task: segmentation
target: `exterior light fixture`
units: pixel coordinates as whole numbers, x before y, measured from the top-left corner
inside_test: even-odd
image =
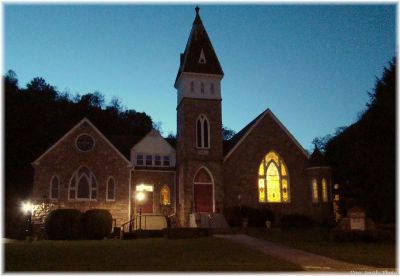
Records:
[[[136,199],[140,202],[144,200],[145,198],[145,193],[141,191],[139,192],[137,192],[136,195]]]

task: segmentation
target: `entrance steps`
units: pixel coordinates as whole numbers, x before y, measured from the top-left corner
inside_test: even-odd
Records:
[[[224,232],[230,229],[230,228],[224,216],[220,213],[193,213],[191,214],[190,215],[190,219],[189,226],[193,228],[206,228],[214,230],[212,231]]]

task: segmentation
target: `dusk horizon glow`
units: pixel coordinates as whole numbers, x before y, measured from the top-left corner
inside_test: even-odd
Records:
[[[242,5],[200,4],[200,15],[225,74],[222,82],[222,124],[238,132],[268,107],[306,150],[313,150],[312,140],[317,137],[333,134],[337,128],[350,125],[356,121],[359,113],[365,110],[369,92],[373,91],[376,79],[381,77],[383,70],[396,54],[396,8],[395,4],[365,5]],[[173,86],[179,66],[179,56],[184,50],[195,15],[195,4],[177,5],[72,5],[48,5],[4,4],[4,74],[9,70],[15,71],[21,88],[35,77],[42,77],[61,92],[68,91],[73,95],[77,93],[84,94],[98,91],[105,95],[106,104],[115,96],[119,98],[126,108],[149,114],[154,122],[162,122],[163,136],[176,132],[176,115],[177,93]]]

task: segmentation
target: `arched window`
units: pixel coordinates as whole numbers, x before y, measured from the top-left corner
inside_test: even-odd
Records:
[[[201,94],[204,94],[204,84],[205,83],[201,82]]]
[[[328,202],[328,194],[327,183],[325,178],[323,178],[321,183],[322,185],[322,201],[324,202]]]
[[[164,184],[160,191],[160,201],[161,205],[169,205],[170,203],[170,191],[168,186]]]
[[[318,197],[318,188],[317,179],[313,178],[312,181],[312,202],[314,203],[318,203],[319,198]]]
[[[97,184],[96,179],[93,173],[86,167],[80,167],[72,176],[70,181],[69,190],[69,200],[96,200],[97,196]]]
[[[194,83],[192,80],[190,83],[190,91],[193,92],[194,92]]]
[[[201,115],[198,119],[196,125],[196,129],[197,135],[196,133],[197,141],[197,147],[200,148],[210,148],[210,128],[208,119],[203,115]]]
[[[289,180],[288,176],[287,169],[283,161],[275,152],[269,152],[263,159],[259,167],[258,188],[259,202],[268,202],[277,203],[281,202],[286,203],[290,201],[289,184]]]
[[[60,187],[59,187],[60,182],[58,177],[57,176],[53,176],[51,179],[50,184],[50,199],[58,199],[59,197],[59,191]]]
[[[110,177],[107,182],[107,195],[106,200],[109,201],[115,201],[115,181],[113,177]]]

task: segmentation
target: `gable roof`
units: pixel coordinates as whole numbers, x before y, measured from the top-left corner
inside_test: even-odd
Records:
[[[86,123],[112,148],[128,165],[128,166],[132,166],[131,162],[107,139],[102,133],[102,132],[97,129],[90,121],[90,120],[85,117],[78,123],[72,128],[63,136],[55,143],[49,148],[33,162],[31,163],[34,164],[38,164],[40,160],[58,145],[68,136],[72,133],[79,127],[83,124]]]
[[[240,131],[229,140],[224,143],[224,163],[229,157],[239,146],[252,131],[266,115],[270,115],[271,117],[281,128],[297,146],[304,155],[308,158],[309,156],[307,152],[287,129],[272,112],[269,108],[268,108],[247,125]]]
[[[169,138],[167,141],[167,138],[162,137],[160,133],[155,129],[153,128],[144,136],[140,139],[134,144],[132,145],[131,149],[132,149],[137,146],[145,140],[146,140],[147,137],[155,137],[160,138],[161,142],[162,140],[164,144],[171,148],[175,151],[176,149],[173,145],[172,143],[174,142],[173,139]]]
[[[199,13],[199,9],[200,8],[196,7],[196,16],[194,20],[190,34],[186,45],[184,53],[180,57],[180,65],[175,82],[176,83],[183,72],[199,73],[208,74],[220,75],[224,75],[223,71],[213,47],[211,42],[200,17]],[[204,57],[205,62],[200,62],[200,59]]]
[[[308,168],[315,167],[329,167],[329,165],[326,160],[322,153],[321,153],[317,147],[315,147],[314,151],[311,155],[308,162]]]

